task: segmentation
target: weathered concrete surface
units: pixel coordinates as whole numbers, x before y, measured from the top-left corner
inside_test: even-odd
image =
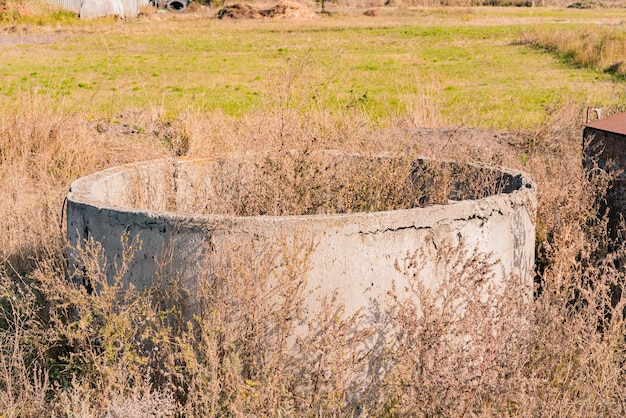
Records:
[[[470,259],[475,252],[486,254],[495,263],[493,282],[498,285],[505,277],[518,276],[524,283],[533,283],[536,187],[525,173],[504,169],[493,169],[509,180],[509,186],[501,193],[474,200],[461,200],[449,204],[381,212],[298,216],[229,216],[218,214],[196,214],[189,212],[200,199],[215,199],[216,180],[211,177],[216,163],[206,160],[178,160],[138,163],[112,168],[75,181],[71,186],[67,203],[67,232],[71,246],[76,246],[88,237],[100,242],[110,263],[121,258],[120,237],[125,234],[131,239],[139,237],[142,247],[137,251],[124,280],[140,288],[147,286],[157,277],[160,281],[175,276],[187,278],[192,295],[208,251],[215,252],[227,241],[250,239],[292,243],[311,239],[315,245],[310,255],[307,279],[307,310],[310,315],[319,313],[321,297],[330,297],[336,290],[339,303],[344,303],[346,315],[384,298],[395,284],[396,291],[403,292],[407,279],[396,267],[409,254],[421,249],[423,273],[420,277],[428,287],[436,287],[448,272],[438,257],[444,248],[462,248],[461,256]],[[76,264],[75,252],[70,250],[70,260]]]

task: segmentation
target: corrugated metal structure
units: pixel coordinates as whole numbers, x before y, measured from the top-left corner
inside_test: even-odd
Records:
[[[605,197],[604,209],[608,209],[609,221],[609,232],[612,238],[618,238],[619,226],[626,212],[626,112],[601,119],[587,122],[583,132],[583,163],[588,170],[599,168],[611,174],[617,174]],[[626,236],[619,236],[620,240],[625,240]]]
[[[47,3],[52,5],[55,6],[59,6],[63,8],[76,13],[77,14],[79,14],[81,6],[83,0],[46,0]]]
[[[82,18],[93,18],[111,15],[116,15],[122,18],[132,18],[138,15],[140,7],[149,3],[149,0],[46,0],[49,4],[62,7],[66,9],[74,12]]]

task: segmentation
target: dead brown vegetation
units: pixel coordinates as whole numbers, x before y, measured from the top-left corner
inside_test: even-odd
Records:
[[[286,19],[310,19],[318,17],[311,9],[297,2],[292,2],[282,1],[277,4],[267,9],[261,9],[246,3],[236,3],[225,6],[217,11],[216,16],[220,19],[228,18],[233,19],[258,19],[263,18]]]
[[[624,59],[626,55],[626,45],[623,34],[623,29],[619,26],[597,26],[582,27],[575,30],[559,32],[554,32],[546,30],[538,30],[525,34],[524,42],[546,50],[555,54],[568,63],[578,66],[591,68],[609,73],[621,78],[626,77],[626,65]]]
[[[0,409],[6,417],[53,416],[149,416],[344,416],[359,413],[363,416],[624,416],[626,394],[623,250],[609,252],[604,219],[598,216],[597,204],[610,179],[602,175],[591,177],[581,167],[580,103],[564,103],[547,111],[544,123],[529,131],[501,133],[469,130],[463,127],[425,128],[415,114],[395,116],[394,129],[378,129],[352,107],[335,116],[321,110],[300,112],[289,106],[281,92],[261,110],[236,118],[191,110],[167,121],[145,110],[124,112],[98,121],[52,111],[48,103],[30,100],[18,114],[1,116],[0,125],[0,287]],[[230,155],[244,152],[265,153],[273,164],[286,162],[286,155],[306,156],[307,150],[329,150],[374,155],[384,152],[411,152],[442,159],[481,161],[526,169],[539,185],[539,209],[537,217],[538,281],[535,300],[524,303],[528,290],[511,277],[505,293],[485,291],[488,297],[478,297],[490,277],[492,264],[480,253],[461,258],[456,248],[443,249],[440,258],[455,272],[437,292],[420,287],[419,247],[396,264],[411,281],[420,304],[389,295],[384,318],[401,330],[377,350],[363,351],[363,342],[372,330],[355,327],[362,314],[346,317],[336,300],[322,300],[325,315],[309,323],[302,321],[300,300],[310,241],[283,247],[257,241],[228,243],[219,257],[209,258],[203,270],[206,282],[198,291],[202,313],[187,320],[181,313],[189,291],[177,277],[156,277],[154,286],[144,292],[122,286],[125,261],[119,259],[113,280],[108,281],[98,243],[91,242],[79,249],[93,292],[68,278],[62,207],[71,180],[109,166],[157,157]],[[350,384],[365,364],[385,373],[372,375],[358,388]],[[296,340],[300,355],[291,359],[285,348]],[[127,242],[126,260],[132,256],[137,242]],[[296,326],[312,331],[295,334]]]

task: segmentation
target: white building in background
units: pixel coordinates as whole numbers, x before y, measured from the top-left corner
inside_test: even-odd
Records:
[[[140,7],[149,3],[151,0],[46,0],[49,4],[56,5],[77,13],[82,18],[93,18],[111,15],[116,15],[122,18],[135,17],[138,15]]]

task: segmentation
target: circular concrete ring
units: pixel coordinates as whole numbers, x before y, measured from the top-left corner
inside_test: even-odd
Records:
[[[532,284],[534,267],[536,187],[527,174],[514,170],[470,164],[443,163],[418,160],[412,165],[410,178],[417,181],[422,174],[418,169],[426,164],[460,167],[481,177],[487,172],[498,186],[493,193],[482,193],[473,199],[451,189],[444,205],[416,199],[413,207],[384,211],[273,216],[240,216],[230,213],[209,213],[194,210],[210,200],[220,208],[222,195],[237,188],[242,183],[259,181],[259,160],[248,156],[196,160],[188,159],[151,161],[124,165],[99,172],[73,182],[67,198],[67,232],[70,244],[70,260],[73,268],[79,268],[75,248],[89,238],[100,243],[110,264],[122,257],[121,237],[141,240],[141,248],[136,251],[124,280],[140,289],[150,285],[156,276],[185,276],[192,282],[196,280],[208,247],[215,251],[223,239],[293,240],[307,236],[315,244],[308,260],[307,284],[311,295],[309,312],[319,309],[319,297],[335,293],[348,314],[387,294],[393,288],[402,289],[407,277],[397,267],[408,255],[420,250],[424,271],[421,276],[428,286],[435,287],[447,273],[437,265],[440,252],[446,247],[462,247],[464,255],[484,254],[494,262],[492,280],[502,282],[505,278],[518,277],[522,282]],[[463,183],[452,178],[447,184],[457,185]],[[376,164],[383,160],[377,156],[369,161]],[[455,170],[448,170],[449,177],[454,177]]]

